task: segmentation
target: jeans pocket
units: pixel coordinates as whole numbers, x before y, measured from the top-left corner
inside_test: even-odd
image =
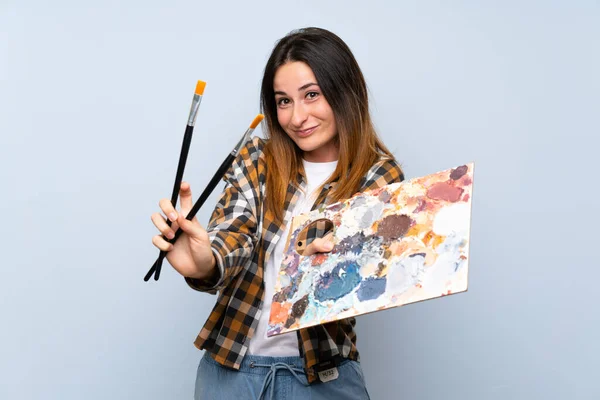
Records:
[[[356,383],[364,389],[364,397],[362,396],[359,398],[364,399],[370,399],[366,385],[366,384],[362,368],[359,362],[355,361],[348,361],[347,363],[351,370],[355,373],[356,377],[355,376]]]
[[[364,384],[365,381],[363,372],[360,363],[356,361],[349,361],[350,364],[352,368],[358,375]]]

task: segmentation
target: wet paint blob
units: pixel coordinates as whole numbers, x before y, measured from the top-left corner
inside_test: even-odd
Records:
[[[357,196],[351,199],[351,208],[357,208],[362,206],[366,204],[366,197],[363,195],[357,195]]]
[[[273,328],[270,327],[268,331],[268,336],[275,335],[280,333],[282,328],[280,326],[276,326]]]
[[[282,322],[286,319],[288,318],[289,311],[290,307],[290,303],[285,303],[273,302],[271,305],[271,320],[276,321]]]
[[[377,203],[375,204],[370,204],[369,206],[365,206],[363,209],[356,213],[356,220],[357,228],[363,230],[371,228],[373,224],[377,222],[381,217],[383,213],[384,209],[384,205],[381,203]]]
[[[391,199],[391,195],[387,190],[383,190],[379,195],[378,198],[381,202],[386,203]]]
[[[291,294],[292,288],[291,286],[287,286],[280,291],[276,293],[273,297],[272,301],[275,302],[284,302],[288,299]]]
[[[290,285],[283,288],[273,296],[273,302],[284,302],[293,297],[297,291],[299,282],[301,282],[304,274],[304,271],[292,276]]]
[[[295,318],[297,318],[301,317],[304,313],[307,307],[308,303],[308,294],[307,294],[295,303],[293,305],[291,311],[291,316]]]
[[[371,300],[375,299],[382,295],[385,291],[386,285],[386,278],[376,278],[370,277],[362,282],[357,292],[357,296],[360,301]]]
[[[412,258],[415,257],[421,257],[425,258],[426,257],[426,253],[415,253],[408,256]]]
[[[443,236],[463,236],[468,234],[470,227],[470,204],[461,202],[449,205],[443,208],[435,215],[432,226],[433,233]]]
[[[440,182],[433,185],[428,189],[427,193],[427,197],[434,200],[440,200],[452,202],[457,202],[460,198],[464,190],[462,188],[453,186],[445,182]]]
[[[285,269],[286,274],[292,276],[297,272],[300,260],[300,256],[297,252],[293,252],[289,254],[288,255],[289,258],[285,260],[287,265]]]
[[[333,212],[337,212],[344,208],[344,204],[342,203],[337,203],[333,205],[327,207],[328,211]]]
[[[379,224],[377,230],[377,235],[380,236],[386,240],[394,240],[400,238],[404,236],[411,226],[413,222],[409,216],[405,215],[391,215],[384,218]]]
[[[291,327],[296,321],[296,320],[293,316],[289,316],[284,325],[284,326],[286,329]]]
[[[458,180],[459,179],[468,172],[468,167],[465,165],[453,169],[450,175],[450,179],[454,180]]]
[[[361,231],[351,236],[347,237],[337,244],[334,249],[332,253],[339,253],[343,254],[350,253],[358,254],[360,253],[367,238],[362,231]]]
[[[327,272],[320,277],[319,278],[315,286],[315,299],[319,301],[335,300],[340,298],[351,292],[360,282],[361,278],[359,274],[359,265],[354,261],[346,261],[338,264],[331,272]]]
[[[412,287],[420,283],[421,280],[425,273],[425,257],[424,253],[416,253],[409,257],[396,260],[389,267],[387,278],[387,285],[386,292],[395,295],[400,295]]]
[[[377,267],[377,269],[375,275],[379,277],[381,277],[387,266],[384,262],[380,262]]]
[[[318,266],[325,262],[328,258],[328,254],[326,253],[318,253],[314,255],[313,255],[311,259],[311,266]]]
[[[413,213],[419,213],[423,211],[427,208],[427,203],[423,198],[419,198],[417,207],[413,210]]]

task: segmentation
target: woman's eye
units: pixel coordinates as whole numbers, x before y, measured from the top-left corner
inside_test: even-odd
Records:
[[[277,100],[277,105],[279,106],[283,106],[289,104],[289,99],[285,98],[281,98]]]
[[[308,97],[306,98],[313,99],[317,97],[319,93],[317,92],[308,92],[306,96]]]

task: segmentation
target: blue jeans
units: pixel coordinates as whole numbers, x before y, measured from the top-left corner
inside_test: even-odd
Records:
[[[308,385],[307,379],[302,368],[302,359],[298,357],[266,357],[250,355],[245,356],[239,371],[222,366],[205,353],[199,364],[195,388],[195,400],[290,400],[294,399],[313,400],[345,399],[352,400],[369,400],[370,398],[366,389],[363,373],[359,363],[351,360],[344,360],[338,366],[339,377],[335,380],[323,383],[319,382]]]

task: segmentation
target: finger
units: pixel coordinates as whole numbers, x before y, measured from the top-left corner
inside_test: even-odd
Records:
[[[187,210],[186,215],[193,206],[191,187],[189,183],[185,182],[182,182],[180,188],[179,196],[180,198],[180,204],[182,209]]]
[[[175,209],[171,203],[171,201],[167,199],[161,199],[159,202],[159,206],[163,212],[165,216],[166,216],[173,222],[177,220],[178,216],[178,214]]]
[[[309,256],[318,253],[325,253],[330,252],[333,248],[333,242],[331,241],[332,235],[327,238],[327,236],[323,238],[318,238],[316,239],[308,245],[303,253],[304,256]]]
[[[197,239],[202,239],[206,234],[206,232],[202,226],[198,222],[194,221],[190,221],[186,219],[181,215],[177,222],[182,230],[191,237]]]
[[[151,219],[154,224],[159,231],[169,239],[171,239],[175,236],[176,227],[172,226],[173,227],[169,227],[163,216],[159,213],[158,212],[153,214],[152,213]]]
[[[159,249],[163,251],[169,251],[173,249],[173,245],[169,242],[165,241],[163,237],[159,235],[157,235],[152,238],[152,243]]]

